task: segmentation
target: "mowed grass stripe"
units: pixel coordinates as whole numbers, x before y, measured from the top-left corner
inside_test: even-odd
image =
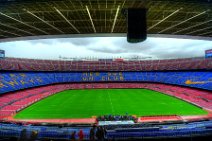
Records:
[[[34,104],[16,114],[14,118],[21,119],[52,119],[75,118],[88,118],[94,116],[113,114],[114,115],[125,115],[126,113],[130,115],[144,116],[161,115],[202,115],[208,113],[200,108],[186,102],[170,96],[157,92],[151,90],[143,89],[91,89],[89,90],[70,90],[64,91],[49,97]]]

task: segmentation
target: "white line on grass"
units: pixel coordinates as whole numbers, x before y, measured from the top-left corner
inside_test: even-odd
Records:
[[[112,114],[114,114],[114,108],[112,103],[111,98],[108,92],[108,90],[106,90],[109,97],[111,107],[112,111]]]

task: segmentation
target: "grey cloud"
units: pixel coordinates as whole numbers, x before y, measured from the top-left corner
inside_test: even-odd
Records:
[[[99,38],[87,38],[83,37],[85,38],[64,38],[56,39],[57,42],[62,43],[68,43],[81,47],[85,47],[91,44],[96,42],[98,39]]]
[[[45,59],[58,59],[58,55],[63,55],[69,57],[74,57],[78,56],[82,57],[95,56],[93,57],[99,56],[103,58],[107,56],[113,56],[132,57],[136,56],[145,57],[151,57],[159,59],[172,58],[178,58],[191,57],[204,56],[204,51],[211,48],[212,41],[190,40],[186,40],[158,38],[149,38],[144,42],[135,44],[131,44],[127,43],[126,38],[122,37],[120,38],[110,37],[104,38],[96,37],[94,38],[72,38],[48,39],[27,41],[0,43],[0,49],[6,50],[6,55],[10,57],[38,58]]]
[[[154,46],[155,44],[152,43],[148,41],[148,42],[132,44],[128,43],[125,38],[117,39],[113,39],[112,37],[112,42],[111,40],[112,46],[108,46],[108,44],[103,44],[103,45],[98,47],[94,47],[95,45],[96,44],[91,44],[88,48],[89,50],[105,53],[105,52],[108,53],[137,53],[151,50]]]
[[[28,41],[29,43],[34,44],[40,44],[51,45],[56,43],[60,44],[61,43],[67,43],[72,44],[79,47],[85,47],[90,44],[92,44],[92,42],[95,42],[95,39],[89,38],[59,38],[57,39],[46,39],[34,40]]]
[[[125,53],[125,50],[119,49],[115,49],[115,50],[107,48],[106,49],[104,48],[97,48],[99,49],[95,48],[93,49],[89,49],[95,52],[103,53],[112,54],[116,54]]]
[[[28,41],[29,43],[34,44],[39,44],[37,43],[49,45],[51,44],[54,44],[54,41],[56,40],[52,39],[42,39],[38,40],[34,40]]]

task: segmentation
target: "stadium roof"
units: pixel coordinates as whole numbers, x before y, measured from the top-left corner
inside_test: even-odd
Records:
[[[212,0],[0,0],[0,42],[4,41],[22,39],[26,38],[30,39],[34,38],[38,38],[65,37],[89,35],[97,35],[106,34],[109,36],[120,36],[127,33],[126,17],[121,13],[122,9],[132,7],[136,8],[143,7],[148,8],[147,22],[148,26],[148,34],[153,34],[157,36],[170,35],[187,35],[190,37],[205,37],[212,40]]]

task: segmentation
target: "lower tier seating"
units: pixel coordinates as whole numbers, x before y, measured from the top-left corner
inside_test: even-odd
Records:
[[[10,116],[20,110],[44,98],[54,94],[61,91],[69,89],[91,89],[112,88],[144,88],[153,90],[161,92],[170,95],[174,96],[194,104],[198,106],[202,107],[207,110],[212,110],[212,93],[209,91],[202,90],[183,87],[172,85],[161,84],[153,83],[76,83],[74,84],[61,84],[46,86],[28,89],[15,92],[11,92],[6,94],[2,94],[0,97],[0,118],[4,118],[5,117]]]

